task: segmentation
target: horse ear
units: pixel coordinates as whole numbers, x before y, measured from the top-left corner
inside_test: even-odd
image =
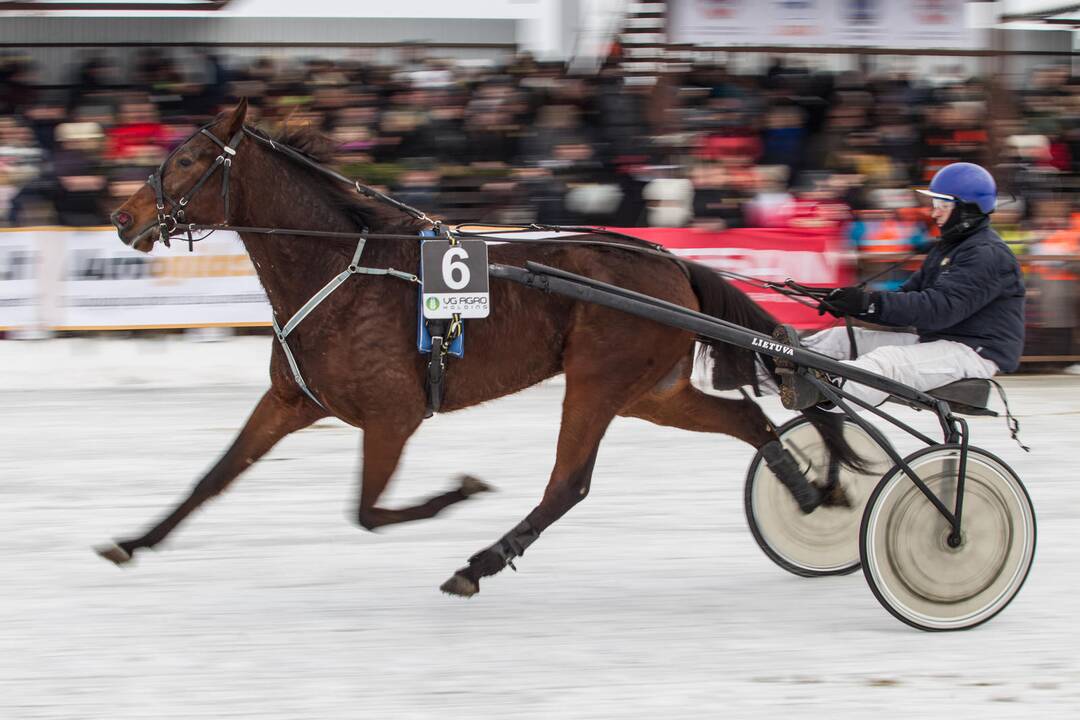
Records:
[[[237,134],[243,126],[248,106],[247,98],[245,96],[233,110],[226,120],[226,128],[225,139],[227,140]]]

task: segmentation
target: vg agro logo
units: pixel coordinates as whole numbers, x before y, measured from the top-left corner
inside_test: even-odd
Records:
[[[424,302],[428,310],[435,311],[439,308],[440,302],[438,298],[434,297],[430,297]]]

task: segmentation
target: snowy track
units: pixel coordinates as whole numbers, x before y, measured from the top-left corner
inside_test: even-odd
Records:
[[[455,473],[472,472],[500,489],[455,507],[435,520],[368,533],[353,525],[360,432],[330,420],[288,438],[221,497],[185,523],[158,552],[144,552],[125,570],[94,557],[90,545],[138,532],[178,500],[230,441],[263,389],[249,384],[201,388],[4,391],[0,444],[0,718],[261,718],[629,718],[942,716],[1067,718],[1080,707],[1080,627],[1076,621],[1080,538],[1080,377],[1016,377],[1006,383],[1033,453],[1024,455],[1008,438],[1002,420],[973,418],[974,442],[1004,457],[1026,482],[1038,512],[1039,544],[1033,573],[1014,603],[989,624],[970,632],[927,635],[900,624],[876,602],[860,574],[815,580],[795,578],[772,565],[754,543],[742,517],[742,482],[752,449],[733,440],[618,420],[601,447],[591,496],[543,536],[512,571],[483,581],[480,595],[468,601],[444,596],[436,589],[467,558],[516,524],[538,500],[553,458],[562,388],[556,384],[426,423],[409,446],[386,504],[406,502],[450,487]],[[933,417],[901,410],[921,428],[933,429]],[[765,403],[775,420],[786,416],[776,403]]]

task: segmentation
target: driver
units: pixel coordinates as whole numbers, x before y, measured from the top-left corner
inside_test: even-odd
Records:
[[[953,163],[938,170],[927,189],[917,191],[932,198],[932,218],[941,229],[940,239],[929,252],[920,268],[896,292],[870,291],[858,286],[833,289],[822,302],[820,310],[838,316],[848,315],[880,325],[898,328],[897,332],[853,328],[858,358],[852,361],[847,327],[832,327],[801,340],[801,346],[923,391],[933,389],[964,378],[989,378],[999,372],[1012,372],[1018,367],[1024,340],[1024,283],[1017,258],[989,224],[997,196],[995,180],[986,169],[971,163]],[[825,399],[813,384],[793,372],[781,372],[781,392],[786,408],[805,409]],[[884,392],[837,378],[828,378],[850,394],[876,407],[888,398]],[[792,327],[781,325],[774,335],[788,344],[799,345],[799,338]]]

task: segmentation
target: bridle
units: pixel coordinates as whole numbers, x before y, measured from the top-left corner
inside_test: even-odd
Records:
[[[147,181],[155,195],[157,223],[147,227],[126,244],[132,245],[155,228],[159,230],[160,239],[168,246],[170,237],[186,233],[190,251],[198,238],[192,237],[195,231],[231,230],[264,234],[288,234],[356,239],[377,237],[367,232],[355,233],[276,228],[249,228],[230,225],[230,174],[239,143],[247,136],[309,168],[350,186],[364,196],[390,206],[416,219],[438,227],[441,223],[428,217],[425,213],[375,189],[352,180],[312,160],[303,153],[285,144],[280,143],[247,126],[242,126],[226,144],[211,132],[212,122],[200,128],[172,151],[150,176]],[[164,189],[164,170],[174,156],[199,135],[205,136],[221,148],[221,152],[190,189],[177,200],[171,197]],[[223,168],[222,191],[224,210],[223,223],[209,224],[189,222],[185,215],[187,205],[219,168]],[[399,239],[406,236],[384,235]]]
[[[208,130],[213,122],[200,128],[170,153],[146,181],[154,192],[157,216],[157,227],[162,241],[169,247],[169,238],[178,231],[187,233],[189,246],[195,241],[192,235],[193,227],[187,224],[185,214],[187,206],[219,168],[223,169],[222,190],[224,209],[224,221],[228,222],[230,211],[230,172],[237,147],[244,137],[246,129],[242,128],[235,133],[228,143],[223,142]],[[192,140],[202,134],[220,147],[221,152],[190,189],[175,200],[165,191],[163,179],[165,168],[172,158]],[[129,244],[133,244],[156,226],[151,226],[133,238]]]

